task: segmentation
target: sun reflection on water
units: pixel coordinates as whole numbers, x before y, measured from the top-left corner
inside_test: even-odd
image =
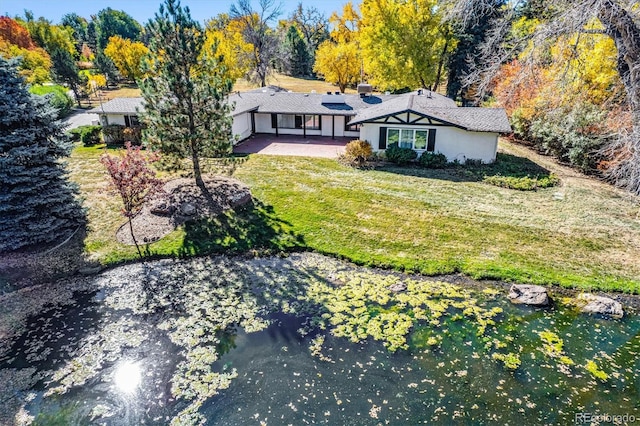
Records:
[[[130,361],[125,361],[118,366],[114,374],[114,383],[117,389],[122,392],[127,394],[132,393],[137,389],[140,384],[142,376],[141,372],[141,368],[138,363]]]

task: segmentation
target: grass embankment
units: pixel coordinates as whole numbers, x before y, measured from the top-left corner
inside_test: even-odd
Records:
[[[433,171],[397,168],[369,171],[353,170],[332,160],[254,155],[237,169],[235,176],[249,185],[255,198],[264,204],[210,223],[201,223],[177,231],[150,247],[150,253],[187,255],[228,251],[244,251],[263,247],[283,249],[299,246],[348,259],[357,263],[431,274],[461,272],[476,278],[491,278],[523,282],[640,293],[640,227],[637,200],[611,187],[559,166],[520,147],[501,141],[501,149],[513,155],[528,157],[561,177],[563,186],[525,192],[492,186],[451,170]],[[114,233],[123,220],[118,211],[118,199],[104,192],[106,181],[97,161],[100,149],[79,148],[74,151],[71,166],[86,198],[91,228],[85,244],[90,255],[105,263],[135,258],[135,249],[115,243]]]
[[[320,79],[306,79],[289,76],[282,74],[276,73],[267,78],[267,84],[281,87],[294,92],[309,92],[314,89],[318,93],[323,93],[327,91],[332,91],[334,92],[339,90],[338,86],[332,84]],[[238,79],[234,85],[232,91],[246,91],[258,88],[260,87],[251,83],[244,79]],[[347,88],[344,93],[356,93],[356,90]]]

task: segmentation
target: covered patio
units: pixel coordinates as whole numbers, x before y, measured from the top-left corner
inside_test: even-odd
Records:
[[[339,154],[344,153],[345,145],[356,137],[345,137],[333,139],[329,137],[313,136],[304,137],[296,135],[282,135],[278,136],[271,134],[256,134],[243,141],[234,147],[234,153],[239,154],[249,154],[256,153],[272,155],[281,155],[332,158],[337,158]]]

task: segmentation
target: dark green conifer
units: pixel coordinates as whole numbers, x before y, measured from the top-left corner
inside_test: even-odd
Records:
[[[289,29],[286,35],[284,44],[285,52],[288,58],[288,70],[291,76],[302,77],[307,76],[311,74],[311,56],[310,56],[305,42],[300,35],[298,30],[292,24]]]
[[[231,81],[221,59],[216,52],[216,46],[207,51],[205,47],[205,32],[197,21],[192,19],[188,8],[183,9],[178,1],[166,0],[153,20],[147,24],[146,31],[149,36],[150,53],[145,64],[147,77],[140,83],[145,104],[145,111],[141,116],[146,126],[145,139],[150,146],[159,150],[163,153],[191,159],[196,183],[201,187],[205,187],[201,176],[200,157],[220,157],[230,154],[232,145],[232,120],[230,114],[231,107],[228,102],[228,94],[231,89]]]
[[[64,136],[62,123],[56,119],[57,111],[51,106],[46,98],[30,94],[22,78],[18,75],[15,61],[8,61],[0,56],[0,252],[11,251],[25,247],[34,247],[62,241],[84,222],[83,211],[76,199],[77,189],[68,182],[65,169],[60,160],[69,155],[71,147]]]

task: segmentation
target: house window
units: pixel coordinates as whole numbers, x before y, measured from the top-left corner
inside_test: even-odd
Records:
[[[400,132],[399,146],[402,148],[413,148],[414,131],[409,129],[401,129]]]
[[[345,116],[344,118],[345,122],[344,131],[351,131],[356,132],[360,131],[361,126],[360,124],[350,125],[346,124],[354,117],[352,116]]]
[[[278,127],[288,129],[303,129],[303,121],[307,130],[316,130],[320,129],[320,115],[304,115],[282,114],[278,114],[277,119]]]
[[[296,128],[295,118],[296,116],[295,115],[285,114],[278,114],[277,117],[277,127],[282,128],[287,128],[292,129]]]
[[[399,139],[400,129],[391,129],[391,128],[387,130],[387,141],[388,145],[395,144],[393,143],[397,144],[399,143]]]
[[[124,117],[125,121],[125,125],[128,127],[136,127],[140,125],[137,115],[125,115]]]
[[[387,143],[390,144],[396,143],[400,148],[408,148],[416,150],[433,152],[435,148],[435,135],[436,129],[422,130],[389,128],[387,131]]]
[[[415,132],[414,143],[414,149],[418,150],[422,150],[426,149],[427,145],[427,133],[429,132],[422,130],[416,130]]]
[[[320,128],[320,116],[318,115],[305,115],[304,118],[306,121],[306,129],[311,130],[319,130]]]

